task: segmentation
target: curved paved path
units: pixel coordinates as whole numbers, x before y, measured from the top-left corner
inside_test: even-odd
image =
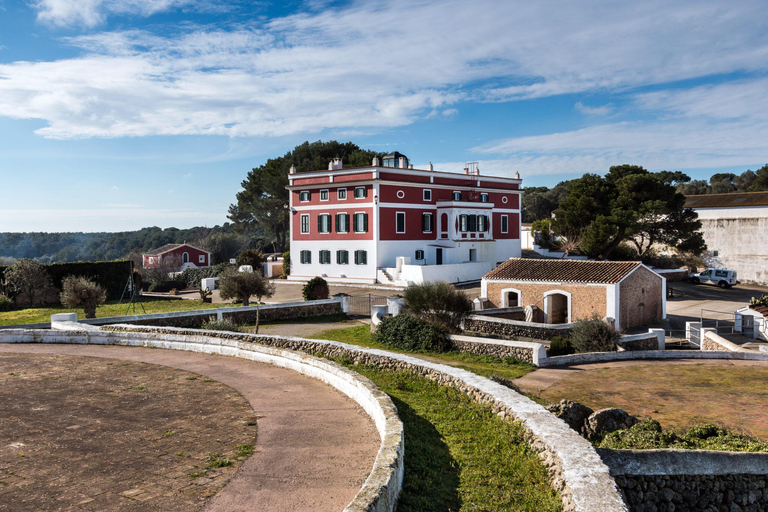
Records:
[[[146,362],[187,370],[214,379],[239,391],[249,402],[258,417],[258,433],[255,453],[243,465],[239,471],[205,508],[206,512],[269,511],[340,511],[352,500],[363,484],[372,467],[380,445],[379,436],[370,418],[350,399],[324,383],[289,370],[237,358],[180,351],[112,346],[36,344],[0,344],[0,352],[88,356]]]

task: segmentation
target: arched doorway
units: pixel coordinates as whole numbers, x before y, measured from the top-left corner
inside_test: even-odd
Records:
[[[506,288],[501,290],[501,294],[500,307],[504,308],[507,307],[522,307],[522,295],[520,290],[511,288]]]
[[[546,323],[555,324],[569,323],[571,319],[571,295],[567,292],[559,290],[553,290],[544,294],[544,308]]]

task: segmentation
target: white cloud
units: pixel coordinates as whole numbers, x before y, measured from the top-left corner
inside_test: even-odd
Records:
[[[193,174],[192,173],[188,173],[183,176],[185,180],[186,179],[189,179],[193,177]]]
[[[36,132],[48,138],[107,137],[192,134],[239,136],[282,136],[330,129],[355,130],[403,126],[434,113],[451,113],[459,101],[505,101],[575,92],[625,91],[635,87],[732,72],[761,72],[768,69],[767,19],[765,5],[756,0],[725,4],[717,0],[683,4],[655,1],[627,3],[498,2],[493,0],[432,2],[403,0],[354,2],[346,7],[313,10],[230,30],[193,28],[172,37],[137,31],[109,32],[66,39],[81,50],[81,57],[48,62],[22,62],[0,65],[0,116],[46,120],[47,126]],[[40,16],[52,23],[94,25],[114,13],[148,14],[187,5],[187,0],[122,1],[114,0],[40,0]],[[649,96],[646,104],[663,101]],[[587,111],[605,107],[583,107]]]
[[[458,114],[458,109],[452,108],[448,109],[446,109],[441,112],[441,115],[446,118],[452,117]]]
[[[595,116],[604,116],[609,114],[613,112],[614,108],[612,104],[608,104],[597,107],[590,107],[585,105],[580,101],[574,105],[574,109],[579,112],[586,115]]]

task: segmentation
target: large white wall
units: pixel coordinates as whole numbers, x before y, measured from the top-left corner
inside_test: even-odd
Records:
[[[341,277],[343,273],[348,279],[358,279],[368,282],[375,282],[377,265],[376,260],[375,245],[373,241],[343,241],[324,240],[320,241],[293,241],[291,245],[291,278],[298,279],[309,277],[321,276],[330,280]],[[336,252],[341,249],[347,250],[349,254],[349,264],[339,266],[336,262]],[[355,265],[354,254],[355,250],[367,250],[367,265]],[[331,264],[320,264],[319,250],[329,250],[331,254]],[[311,264],[302,264],[300,254],[301,250],[311,250]]]
[[[708,248],[707,255],[704,259],[708,266],[727,268],[737,271],[739,282],[768,285],[768,208],[763,208],[764,216],[760,217],[738,218],[710,218],[699,216],[702,223],[701,230]],[[716,250],[718,256],[713,256]]]

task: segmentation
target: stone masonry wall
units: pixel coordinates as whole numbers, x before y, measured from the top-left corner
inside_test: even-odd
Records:
[[[617,343],[620,347],[628,351],[636,351],[659,350],[659,340],[655,335],[648,338],[626,341],[622,341],[620,337]]]
[[[620,284],[620,329],[622,330],[652,323],[661,319],[663,315],[662,310],[663,295],[662,290],[662,278],[657,274],[643,267],[639,267]]]
[[[497,307],[501,307],[501,289],[514,288],[521,291],[521,306],[535,305],[544,312],[544,293],[554,290],[561,290],[571,293],[571,321],[590,318],[594,312],[601,318],[606,317],[606,287],[601,285],[592,285],[568,283],[556,284],[540,284],[487,280],[487,298]]]
[[[533,351],[531,348],[513,346],[504,344],[482,343],[482,341],[466,341],[450,337],[449,339],[452,349],[459,351],[502,358],[510,357],[523,362],[534,364]]]
[[[478,315],[471,315],[463,321],[464,331],[468,333],[474,333],[492,336],[502,339],[515,339],[519,337],[524,337],[545,340],[550,340],[555,336],[566,337],[570,335],[570,324],[565,324],[553,325],[528,323],[524,322],[506,321],[503,319],[483,318]]]

